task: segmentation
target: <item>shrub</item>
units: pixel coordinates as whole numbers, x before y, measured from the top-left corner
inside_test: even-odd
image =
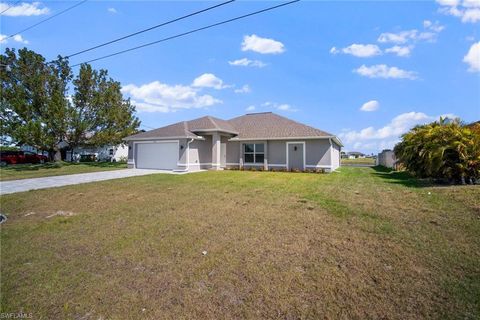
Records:
[[[417,126],[402,136],[402,141],[396,145],[394,151],[399,163],[404,166],[406,170],[419,177],[461,182],[462,184],[468,181],[473,181],[480,178],[480,134],[461,124],[459,120],[449,120],[441,118],[440,120],[426,125],[421,125]]]

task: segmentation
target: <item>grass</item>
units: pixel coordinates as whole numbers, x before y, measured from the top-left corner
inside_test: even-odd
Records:
[[[480,315],[480,188],[476,186],[437,187],[413,182],[410,177],[372,168],[343,167],[339,173],[322,174],[223,171],[178,175],[153,175],[0,196],[1,209],[9,218],[1,227],[1,312],[31,312],[34,319],[152,319],[169,318],[192,319],[284,318],[403,319],[431,318],[446,319],[478,319]]]
[[[59,162],[51,162],[53,163],[37,164],[29,164],[9,165],[4,167],[0,167],[0,181],[45,177],[50,176],[67,175],[72,174],[93,172],[122,169],[127,168],[127,164],[119,162],[101,162],[81,163]]]
[[[343,159],[345,158],[341,159],[341,164],[352,165],[352,164],[371,165],[375,165],[375,159],[373,158],[365,158],[347,159]]]

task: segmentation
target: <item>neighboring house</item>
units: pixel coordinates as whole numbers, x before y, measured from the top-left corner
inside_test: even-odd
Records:
[[[108,145],[100,147],[79,147],[74,149],[73,158],[74,161],[79,161],[82,155],[95,155],[95,159],[99,161],[114,161],[112,162],[126,161],[128,156],[128,145],[121,144],[116,146],[112,145]],[[72,155],[71,151],[67,150],[65,156],[65,161],[71,161]]]
[[[389,168],[395,168],[396,166],[396,159],[395,155],[393,151],[389,149],[385,149],[380,153],[378,155],[376,164],[379,165]]]
[[[347,155],[349,159],[365,158],[365,155],[364,154],[360,152],[355,152],[355,151],[353,152],[348,152]]]
[[[294,121],[270,112],[248,114],[226,121],[215,117],[207,116],[189,121],[180,122],[160,128],[130,136],[124,139],[129,144],[128,161],[129,167],[151,169],[160,169],[186,171],[195,171],[201,169],[218,169],[236,167],[254,167],[266,169],[297,169],[301,170],[321,168],[331,172],[340,166],[340,152],[343,145],[337,137],[331,134]]]

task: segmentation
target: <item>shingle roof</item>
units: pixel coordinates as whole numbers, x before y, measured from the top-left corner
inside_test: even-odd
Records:
[[[219,131],[233,133],[235,134],[239,132],[228,122],[224,120],[210,116],[205,116],[200,118],[189,121],[187,123],[189,130],[193,132],[204,131]]]
[[[200,138],[202,132],[211,131],[217,131],[230,133],[235,135],[234,139],[246,140],[247,139],[279,139],[283,138],[287,139],[296,138],[334,137],[332,134],[297,122],[271,112],[247,114],[227,121],[215,117],[207,116],[188,121],[179,122],[171,125],[126,137],[125,140],[134,140],[172,138]]]
[[[332,137],[333,135],[327,132],[302,124],[279,115],[271,112],[266,112],[262,113],[256,113],[248,114],[228,120],[239,133],[236,138],[241,139],[263,139],[282,138],[305,137]]]
[[[184,121],[156,129],[140,133],[126,137],[125,140],[130,140],[154,138],[167,138],[172,137],[178,138],[182,137],[189,138],[194,138],[198,137],[198,136],[189,131],[187,125],[187,121]]]

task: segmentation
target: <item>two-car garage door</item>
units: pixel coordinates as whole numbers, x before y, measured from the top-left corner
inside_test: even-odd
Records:
[[[177,142],[157,142],[153,143],[136,143],[136,168],[143,169],[159,169],[172,170],[176,168],[179,155],[179,146]]]

